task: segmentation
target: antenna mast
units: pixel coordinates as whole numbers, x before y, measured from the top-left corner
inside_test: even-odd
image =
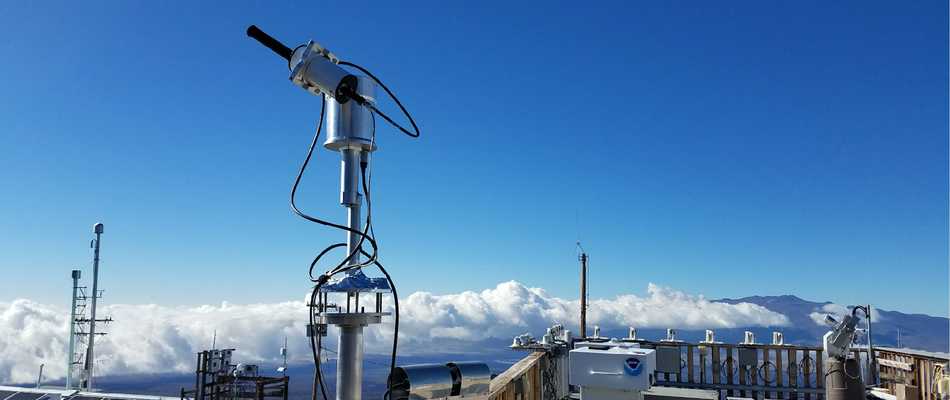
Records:
[[[587,268],[588,256],[579,242],[577,242],[577,246],[580,251],[579,259],[581,266],[580,289],[580,338],[587,338],[586,331],[587,297],[587,274],[588,276]]]
[[[89,322],[88,341],[84,363],[84,381],[81,386],[88,391],[93,391],[95,355],[94,348],[95,335],[103,335],[106,333],[96,333],[96,322],[111,322],[111,318],[97,319],[96,315],[97,309],[97,299],[102,296],[98,288],[98,275],[100,256],[100,244],[103,227],[103,223],[97,223],[93,226],[96,237],[92,243],[94,248],[93,273],[93,281],[91,297],[92,300],[91,305],[90,318],[87,320],[80,319],[76,322]]]
[[[68,391],[72,386],[73,367],[75,363],[74,359],[76,339],[76,320],[78,315],[77,312],[77,293],[79,289],[79,284],[78,282],[81,276],[81,270],[72,270],[71,274],[73,283],[72,288],[71,306],[69,330],[66,377],[65,387]]]

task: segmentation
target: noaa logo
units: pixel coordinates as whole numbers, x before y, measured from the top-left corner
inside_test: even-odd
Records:
[[[641,361],[637,358],[627,358],[624,363],[624,370],[628,375],[637,376],[639,375],[642,369],[642,365]]]

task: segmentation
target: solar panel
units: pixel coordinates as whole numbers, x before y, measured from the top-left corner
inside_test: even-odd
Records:
[[[0,400],[2,400],[11,395],[18,392],[8,391],[0,391]]]
[[[101,399],[100,397],[86,396],[74,396],[67,399],[70,400],[97,400]]]

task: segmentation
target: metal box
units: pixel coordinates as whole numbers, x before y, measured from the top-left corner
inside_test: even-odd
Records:
[[[569,378],[570,384],[595,389],[630,391],[640,391],[650,388],[656,363],[656,356],[655,351],[647,349],[625,348],[620,347],[596,348],[587,347],[571,350],[569,354],[570,374]]]
[[[656,348],[656,371],[666,373],[680,373],[682,365],[680,346],[666,346],[658,345]]]

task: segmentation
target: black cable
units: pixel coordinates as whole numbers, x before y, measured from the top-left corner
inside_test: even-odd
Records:
[[[771,361],[772,360],[767,360],[759,367],[758,371],[758,375],[763,381],[767,385],[771,384],[777,381],[778,376],[780,372],[776,364]],[[776,374],[772,379],[773,380],[769,380],[762,374],[763,368],[768,373],[768,366],[771,364],[775,370]]]
[[[320,357],[322,346],[322,337],[315,330],[316,325],[314,308],[318,303],[316,299],[320,291],[320,287],[336,274],[370,265],[376,265],[385,276],[393,293],[394,305],[394,334],[390,365],[390,377],[394,371],[398,346],[399,310],[398,294],[394,282],[389,274],[378,260],[378,246],[372,224],[372,208],[370,186],[370,180],[367,176],[367,162],[361,162],[361,180],[367,203],[367,214],[365,228],[361,231],[310,216],[300,210],[296,205],[295,196],[303,175],[311,159],[321,132],[326,108],[325,97],[322,102],[320,118],[316,132],[309,147],[307,155],[299,170],[291,191],[290,200],[291,208],[295,214],[309,221],[360,235],[359,241],[351,252],[335,267],[314,279],[313,270],[321,258],[331,250],[347,245],[343,243],[335,243],[322,250],[311,263],[308,272],[311,281],[316,283],[310,298],[309,313],[311,331],[310,342],[315,364],[314,380],[311,399],[317,400],[317,385],[326,400],[327,398]],[[355,98],[402,132],[412,137],[419,137],[420,130],[406,109],[389,88],[365,68],[349,62],[340,62],[340,64],[351,66],[365,73],[384,89],[405,115],[416,133],[410,132],[375,107],[357,95]],[[346,265],[358,252],[369,258],[363,263]],[[363,248],[363,242],[369,242],[373,253],[366,252]],[[392,392],[392,384],[387,378],[387,390],[384,398]],[[373,140],[375,143],[375,130],[376,126],[374,117],[373,122]],[[322,308],[323,304],[322,298],[319,303]]]
[[[326,108],[326,102],[323,98],[320,117],[316,131],[309,147],[307,155],[299,170],[290,194],[290,202],[293,212],[299,216],[309,221],[347,231],[359,234],[361,239],[354,250],[334,268],[315,279],[313,275],[313,269],[322,257],[333,249],[347,245],[343,243],[336,243],[325,248],[317,255],[310,265],[308,273],[312,282],[316,282],[308,307],[309,313],[310,329],[316,330],[314,307],[318,304],[316,298],[319,294],[320,287],[334,275],[339,272],[341,267],[345,265],[358,251],[362,251],[362,244],[368,240],[373,249],[373,258],[377,252],[377,245],[375,239],[369,237],[367,233],[344,226],[319,219],[308,215],[300,210],[296,205],[295,199],[296,193],[303,175],[311,159],[321,132]],[[317,396],[316,386],[319,386],[324,398],[328,399],[321,370],[320,353],[320,347],[318,342],[322,340],[317,332],[311,331],[310,342],[315,364],[314,382],[311,399],[316,400]]]
[[[360,235],[360,241],[354,250],[335,267],[332,271],[336,271],[345,266],[348,261],[353,257],[361,246],[364,240],[368,240],[373,249],[374,256],[378,249],[376,241],[372,239],[364,232],[341,225],[310,216],[300,210],[296,205],[295,199],[296,193],[303,175],[312,157],[314,149],[321,133],[326,107],[326,100],[322,99],[321,112],[316,132],[309,147],[307,155],[299,170],[291,191],[290,198],[290,204],[293,212],[297,215],[309,221]],[[311,281],[315,281],[312,275],[312,269],[323,255],[327,253],[329,249],[324,249],[311,264]]]
[[[317,342],[319,339],[319,332],[317,332],[314,317],[314,307],[317,303],[316,298],[319,294],[319,290],[323,282],[319,282],[314,288],[311,294],[308,304],[308,311],[310,324],[308,326],[308,334],[315,366],[313,379],[312,383],[311,400],[317,400],[317,386],[320,386],[320,389],[323,390],[323,385],[322,378],[319,373],[320,369],[320,361],[319,346]],[[324,399],[328,399],[325,391],[323,391]]]
[[[399,305],[398,294],[394,283],[390,275],[379,261],[375,261],[374,263],[385,276],[393,293],[394,307],[394,324],[393,343],[391,355],[390,370],[390,377],[393,374],[395,367],[398,344],[399,316]],[[387,394],[391,392],[392,388],[391,381],[387,377]]]
[[[408,136],[416,138],[420,136],[421,132],[410,114],[390,89],[380,80],[368,70],[354,63],[340,60],[338,64],[352,67],[357,69],[364,73],[376,82],[389,96],[393,100],[410,122],[415,133],[413,133],[394,121],[388,116],[373,105],[360,96],[353,96],[357,101],[371,109],[374,113],[378,114],[388,122]]]

